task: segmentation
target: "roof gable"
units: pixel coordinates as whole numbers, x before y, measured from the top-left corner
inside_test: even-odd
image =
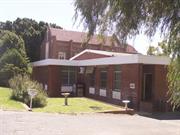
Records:
[[[124,53],[111,52],[98,50],[87,49],[83,51],[69,59],[72,60],[79,60],[92,59],[101,58],[108,57],[119,56],[126,55],[130,55],[132,54]]]

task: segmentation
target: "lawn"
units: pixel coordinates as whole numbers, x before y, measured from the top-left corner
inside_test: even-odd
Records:
[[[97,101],[82,97],[83,98],[78,98],[73,97],[75,98],[68,98],[68,106],[65,106],[64,103],[64,98],[47,98],[48,103],[46,104],[48,105],[42,108],[33,108],[33,111],[36,112],[41,112],[58,113],[69,113],[67,114],[76,113],[89,113],[98,112],[111,111],[115,111],[120,110],[120,108],[112,105]],[[9,110],[25,110],[25,109],[22,104],[22,103],[15,101],[11,99],[10,98],[12,90],[8,88],[6,88],[0,87],[0,109]]]
[[[7,88],[0,87],[0,109],[9,110],[24,110],[24,109],[23,105],[19,102],[15,101],[11,99],[10,100],[11,93],[11,89]]]
[[[38,112],[42,112],[59,113],[89,113],[96,112],[111,111],[120,110],[120,108],[112,105],[108,104],[93,100],[86,98],[82,97],[84,98],[69,98],[68,101],[68,106],[65,106],[64,103],[64,98],[48,98],[48,103],[46,107],[42,108],[34,108],[33,111]]]

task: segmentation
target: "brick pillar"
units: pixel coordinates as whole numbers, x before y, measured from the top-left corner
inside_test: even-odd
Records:
[[[73,40],[70,40],[69,43],[69,58],[68,59],[72,57],[73,57],[72,51],[74,50],[72,48],[73,44]]]
[[[112,98],[112,94],[113,84],[113,67],[114,66],[110,65],[109,64],[108,68],[107,72],[108,70],[107,76],[108,74],[107,81],[107,96],[110,100]]]
[[[136,109],[139,110],[140,108],[141,97],[142,93],[142,89],[143,75],[143,64],[139,64],[138,67],[138,72],[139,76],[138,74],[138,80],[139,80],[136,87],[138,88],[136,88],[137,94],[137,104]]]
[[[100,76],[99,69],[100,68],[96,67],[95,76],[95,94],[98,95],[99,95],[99,90],[100,80]]]
[[[60,96],[60,67],[58,66],[48,66],[48,96],[52,97],[56,97]]]

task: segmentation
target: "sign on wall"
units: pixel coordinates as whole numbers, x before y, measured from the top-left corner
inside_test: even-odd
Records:
[[[135,83],[130,83],[130,85],[129,85],[131,89],[135,89]]]

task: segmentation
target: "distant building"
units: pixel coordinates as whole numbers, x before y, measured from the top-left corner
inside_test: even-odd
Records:
[[[46,34],[46,36],[41,46],[41,59],[49,59],[47,58],[56,59],[68,59],[81,52],[86,49],[101,50],[114,52],[133,53],[138,53],[135,49],[135,48],[129,45],[122,46],[124,45],[120,44],[118,40],[114,39],[111,38],[113,37],[105,37],[104,39],[100,39],[97,35],[92,36],[91,40],[89,41],[87,45],[84,44],[86,37],[87,34],[83,32],[69,31],[61,29],[52,28],[48,28]]]

